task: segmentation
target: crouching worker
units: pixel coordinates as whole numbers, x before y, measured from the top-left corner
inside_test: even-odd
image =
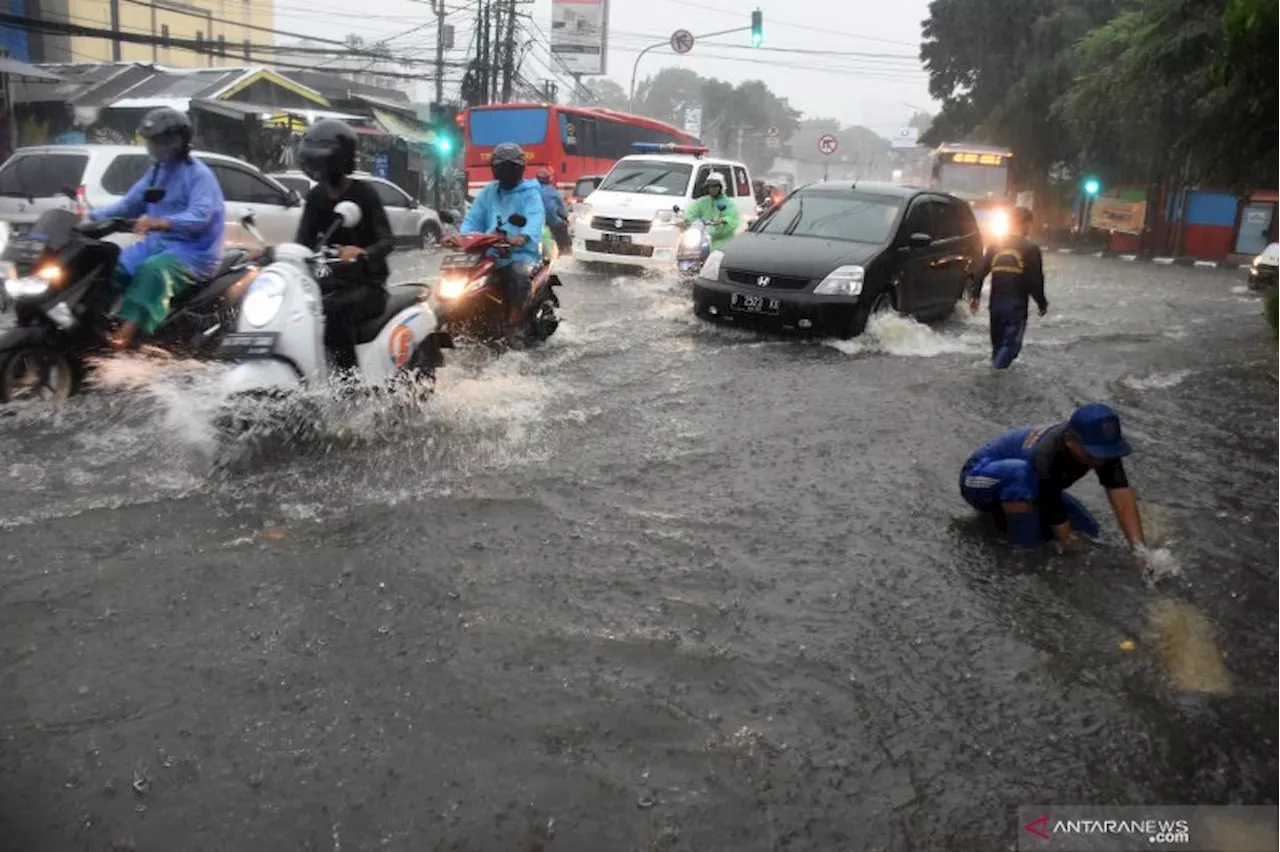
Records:
[[[123,298],[115,314],[121,323],[109,342],[116,351],[130,348],[139,332],[149,336],[167,319],[170,301],[197,280],[213,273],[221,261],[226,208],[222,191],[210,168],[191,156],[192,128],[187,115],[165,106],[146,113],[138,130],[154,163],[120,201],[91,211],[90,219],[136,218],[135,231],[144,238],[122,252],[113,279],[113,287]]]
[[[1090,404],[1079,407],[1066,422],[1010,429],[978,450],[965,464],[960,475],[960,493],[973,508],[992,515],[997,525],[1015,545],[1031,547],[1055,540],[1069,550],[1079,545],[1079,536],[1097,537],[1100,526],[1079,501],[1064,491],[1092,470],[1105,489],[1120,527],[1143,567],[1146,549],[1138,504],[1121,461],[1131,450],[1122,436],[1118,414],[1107,405]]]

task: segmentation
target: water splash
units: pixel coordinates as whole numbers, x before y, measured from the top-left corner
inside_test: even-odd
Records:
[[[1172,388],[1180,384],[1192,374],[1192,370],[1178,370],[1164,373],[1154,373],[1144,377],[1126,377],[1121,380],[1123,385],[1136,390],[1163,390]]]
[[[864,332],[860,337],[850,340],[825,339],[824,344],[845,354],[879,353],[903,357],[935,357],[940,355],[973,351],[974,343],[944,329],[934,329],[910,317],[891,313],[886,313],[871,317]],[[966,326],[973,324],[973,320],[959,320]]]

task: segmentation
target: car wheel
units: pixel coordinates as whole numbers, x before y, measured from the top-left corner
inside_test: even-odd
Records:
[[[418,248],[426,250],[432,250],[439,246],[442,238],[442,233],[440,227],[433,222],[425,222],[421,228],[418,241]]]
[[[899,302],[899,286],[902,280],[901,275],[896,275],[890,284],[879,291],[868,307],[859,307],[854,313],[848,324],[835,330],[836,336],[843,339],[855,337],[864,333],[867,324],[873,315],[884,313],[897,313]]]

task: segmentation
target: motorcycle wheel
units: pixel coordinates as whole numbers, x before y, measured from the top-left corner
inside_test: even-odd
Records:
[[[9,351],[0,356],[0,403],[31,401],[48,401],[60,403],[72,395],[78,387],[79,377],[76,365],[68,355],[41,348],[29,347]]]

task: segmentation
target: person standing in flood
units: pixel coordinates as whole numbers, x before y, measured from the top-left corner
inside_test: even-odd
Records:
[[[999,245],[988,248],[974,275],[974,284],[969,300],[971,312],[977,312],[985,279],[990,273],[992,281],[989,305],[992,366],[996,369],[1007,369],[1020,353],[1028,317],[1028,300],[1035,300],[1041,317],[1049,309],[1044,290],[1043,260],[1040,249],[1028,236],[1033,217],[1029,208],[1017,207],[1011,216],[1010,235]]]

